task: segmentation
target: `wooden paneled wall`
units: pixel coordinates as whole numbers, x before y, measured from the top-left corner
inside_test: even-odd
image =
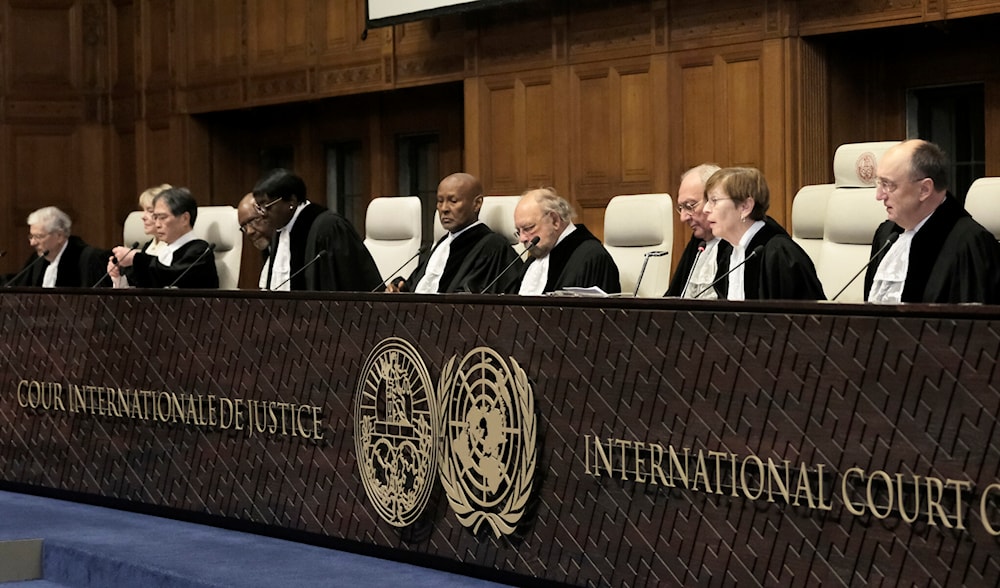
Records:
[[[324,182],[322,142],[341,138],[362,139],[366,161],[365,177],[372,196],[395,191],[395,135],[433,127],[444,134],[442,174],[460,167],[480,175],[489,194],[516,194],[529,187],[551,185],[572,199],[591,229],[601,234],[604,204],[617,193],[674,192],[681,172],[703,161],[761,167],[772,185],[772,216],[788,225],[791,198],[800,185],[830,181],[833,148],[844,142],[899,138],[905,133],[905,88],[977,79],[986,83],[988,172],[1000,175],[1000,67],[993,37],[1000,0],[865,0],[846,4],[815,0],[623,0],[531,1],[366,31],[363,0],[0,0],[0,209],[7,219],[0,247],[12,253],[0,263],[9,272],[28,255],[23,219],[32,208],[51,203],[67,208],[85,239],[110,246],[141,188],[164,182],[189,186],[203,203],[233,203],[256,179],[255,147],[279,140],[296,148],[296,166],[313,186]],[[686,227],[677,226],[675,252],[687,241]]]

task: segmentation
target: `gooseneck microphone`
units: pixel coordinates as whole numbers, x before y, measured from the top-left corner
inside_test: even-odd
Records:
[[[386,283],[400,272],[410,263],[428,249],[428,245],[422,245],[414,255],[409,258],[397,269],[389,274],[383,281],[370,291],[372,293],[383,291],[385,291]]]
[[[192,268],[196,266],[205,256],[207,254],[214,251],[216,247],[216,243],[210,243],[198,256],[192,264],[191,264],[170,284],[165,288],[174,288]]]
[[[10,287],[12,285],[39,262],[40,259],[44,259],[49,253],[49,250],[44,250],[42,254],[38,256],[33,260],[12,278],[4,284],[4,288]]]
[[[99,286],[101,282],[102,282],[110,275],[110,271],[106,271],[99,280],[92,285],[91,288],[95,288]],[[130,248],[123,257],[127,257],[129,253],[139,248],[139,242],[137,241],[132,244]],[[112,263],[116,266],[119,265],[120,260],[112,254],[111,259]]]
[[[744,265],[754,257],[758,255],[763,251],[764,247],[763,245],[758,245],[746,256],[744,260],[729,270],[695,295],[694,298],[699,298],[703,294],[727,277],[734,271]]]
[[[708,243],[704,240],[701,240],[698,245],[696,255],[693,263],[683,287],[680,292],[680,296],[683,297],[689,286],[701,255],[704,253]]]
[[[540,240],[540,236],[536,235],[529,243],[524,250],[519,254],[479,293],[483,294],[487,293],[497,282],[517,261],[522,260],[523,256],[534,247],[537,245]]]
[[[288,278],[271,290],[273,291],[279,290],[284,285],[300,274],[316,262],[321,258],[327,256],[327,251],[324,249],[319,252],[308,262],[296,271],[291,274]]]
[[[836,301],[839,296],[870,266],[873,261],[898,239],[900,233],[891,233],[885,242],[876,252],[847,283],[841,289],[830,301]]]
[[[633,293],[633,297],[637,297],[642,279],[646,270],[648,262],[651,257],[660,257],[668,254],[668,251],[659,250],[657,251],[651,251],[644,254],[644,260],[639,275],[637,279],[635,288]]]

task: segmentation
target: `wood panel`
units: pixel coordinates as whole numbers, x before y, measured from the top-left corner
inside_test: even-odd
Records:
[[[248,0],[247,5],[248,62],[252,73],[259,70],[270,71],[279,66],[301,68],[310,64],[309,38],[311,13],[310,8],[311,3],[307,0]],[[240,4],[235,0],[231,0],[234,5]],[[233,19],[238,25],[239,19]]]
[[[12,95],[26,95],[38,98],[44,96],[63,95],[80,90],[82,73],[80,36],[81,32],[80,9],[77,3],[68,0],[60,2],[9,2],[7,19],[8,25],[3,46],[8,61],[6,84],[7,91]]]

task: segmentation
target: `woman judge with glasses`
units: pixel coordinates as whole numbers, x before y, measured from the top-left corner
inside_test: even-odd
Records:
[[[732,269],[731,273],[714,286],[719,298],[732,300],[769,299],[825,300],[825,296],[812,261],[805,252],[778,223],[765,214],[769,206],[769,189],[762,173],[758,169],[733,167],[720,169],[707,180],[705,188],[706,200],[704,208],[712,233],[732,245],[732,252],[719,269],[719,276]]]
[[[252,191],[256,211],[274,231],[269,254],[261,273],[259,285],[262,290],[308,290],[369,292],[382,286],[382,279],[374,260],[351,224],[340,215],[307,200],[305,183],[300,177],[285,169],[274,169],[259,181]]]

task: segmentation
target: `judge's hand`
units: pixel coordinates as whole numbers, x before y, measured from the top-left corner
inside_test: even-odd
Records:
[[[402,277],[397,277],[389,282],[386,286],[385,291],[390,293],[405,292],[406,282]]]
[[[134,256],[136,252],[135,250],[124,246],[118,246],[112,249],[113,257],[118,259],[118,266],[123,267],[128,267],[132,266]]]
[[[114,257],[109,257],[106,270],[108,274],[111,278],[120,278],[121,274],[119,267],[115,262]]]

